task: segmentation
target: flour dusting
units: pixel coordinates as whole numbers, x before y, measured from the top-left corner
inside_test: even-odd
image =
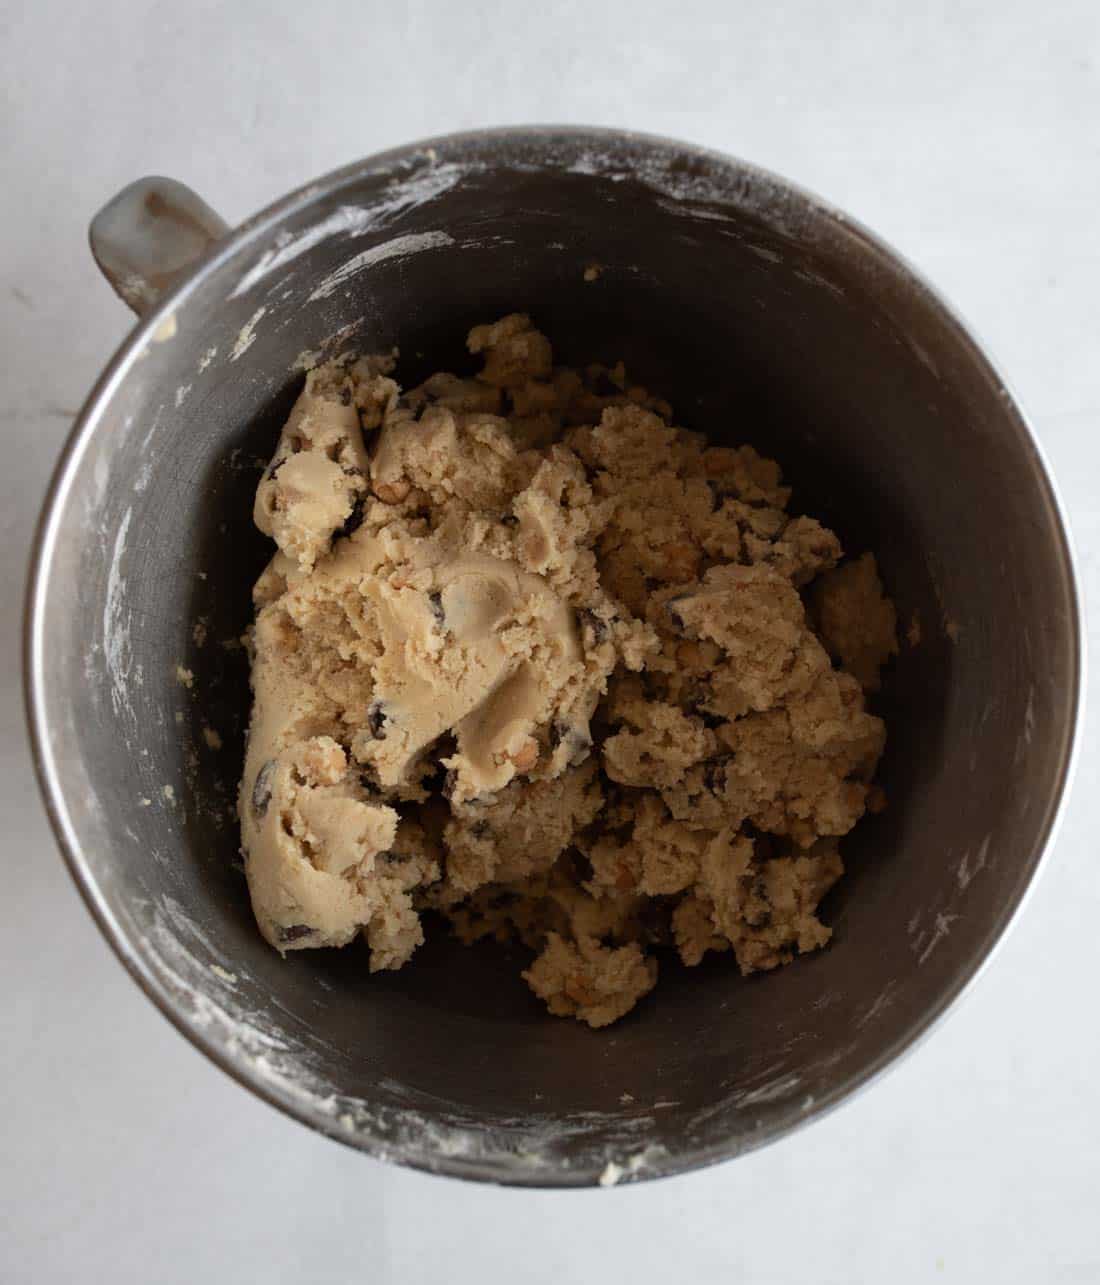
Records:
[[[239,332],[229,357],[230,362],[236,362],[252,345],[256,339],[255,328],[266,313],[266,308],[261,306],[244,325]]]
[[[247,293],[273,273],[287,267],[311,249],[332,237],[358,238],[386,225],[400,215],[436,198],[452,188],[467,174],[481,168],[475,165],[436,164],[431,167],[405,179],[399,179],[379,197],[365,206],[343,205],[300,233],[280,232],[274,243],[241,278],[228,298],[233,299]]]
[[[444,231],[435,230],[398,236],[364,251],[348,260],[322,280],[309,297],[309,303],[329,297],[338,289],[367,268],[390,259],[401,258],[430,249],[446,247],[454,244],[454,238]]]

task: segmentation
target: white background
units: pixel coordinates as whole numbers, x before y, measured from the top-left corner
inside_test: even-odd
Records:
[[[18,666],[19,603],[31,526],[52,463],[85,392],[129,325],[128,315],[97,275],[84,243],[88,216],[121,185],[148,171],[183,178],[233,222],[326,169],[419,136],[489,124],[558,121],[637,127],[723,148],[796,178],[868,222],[926,271],[984,336],[1032,413],[1071,511],[1087,595],[1100,595],[1098,287],[1100,283],[1100,8],[1093,0],[969,3],[683,0],[674,4],[423,0],[301,3],[0,2],[0,687],[0,1030],[0,1279],[6,1282],[455,1282],[620,1280],[857,1283],[1100,1281],[1100,1043],[1096,994],[1100,752],[1087,744],[1062,838],[1024,918],[974,993],[920,1051],[864,1096],[793,1139],[715,1170],[633,1189],[556,1194],[489,1189],[387,1168],[314,1135],[248,1096],[187,1045],[139,994],[98,936],[57,856],[37,799],[23,737]]]

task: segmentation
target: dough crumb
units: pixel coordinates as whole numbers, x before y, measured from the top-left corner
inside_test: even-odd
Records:
[[[831,656],[859,681],[866,692],[878,689],[880,668],[897,652],[897,624],[895,606],[884,594],[874,555],[866,553],[860,557],[822,575],[815,586],[815,601],[818,614],[820,635]]]
[[[279,953],[361,942],[372,970],[403,968],[424,940],[423,913],[441,915],[461,941],[516,941],[532,953],[522,978],[552,1013],[602,1028],[629,1013],[657,985],[659,956],[694,967],[709,953],[727,952],[742,974],[779,967],[830,940],[818,906],[844,871],[838,841],[886,797],[873,783],[886,728],[866,706],[897,647],[897,620],[872,554],[846,559],[837,536],[809,516],[790,516],[780,468],[747,445],[716,445],[676,424],[670,406],[631,379],[623,364],[564,368],[527,314],[515,313],[470,331],[466,347],[481,363],[474,376],[439,372],[408,389],[395,379],[396,355],[344,355],[310,369],[255,494],[254,520],[276,549],[253,589],[255,622],[242,642],[252,659],[253,710],[238,804],[245,873],[259,930]],[[206,745],[221,748],[219,733],[204,726]]]
[[[575,1016],[595,1028],[609,1025],[627,1012],[656,985],[658,966],[654,959],[645,957],[637,941],[621,947],[604,947],[595,938],[581,935],[576,941],[567,941],[553,931],[548,936],[546,945],[532,966],[522,974],[533,991],[546,1003],[551,1013],[561,1016]]]

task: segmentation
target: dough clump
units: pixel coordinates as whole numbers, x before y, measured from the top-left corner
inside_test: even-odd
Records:
[[[870,553],[844,563],[838,538],[809,516],[790,516],[779,467],[749,446],[711,446],[702,435],[673,426],[671,408],[614,367],[563,368],[525,314],[472,329],[467,346],[483,363],[474,377],[439,372],[406,391],[393,378],[395,357],[342,358],[311,370],[257,491],[253,519],[278,549],[254,587],[255,623],[249,635],[254,703],[239,802],[242,848],[255,917],[266,940],[280,952],[365,941],[372,970],[403,967],[424,939],[424,914],[443,916],[463,941],[518,939],[535,953],[523,977],[551,1011],[603,1027],[621,1017],[655,986],[662,949],[695,966],[708,951],[731,951],[742,973],[774,968],[829,941],[816,909],[843,869],[837,841],[884,798],[871,782],[885,742],[884,723],[864,707],[896,645],[896,617]]]

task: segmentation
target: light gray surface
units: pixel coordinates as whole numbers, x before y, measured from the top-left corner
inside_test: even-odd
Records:
[[[133,987],[94,930],[52,846],[27,763],[19,700],[18,619],[26,548],[43,485],[75,409],[129,322],[97,274],[84,243],[87,218],[118,186],[147,171],[187,180],[231,221],[336,164],[410,138],[477,125],[551,120],[627,126],[672,134],[738,153],[797,179],[865,219],[926,271],[985,337],[1032,414],[1071,511],[1087,596],[1100,595],[1100,467],[1096,209],[1100,208],[1100,11],[1091,3],[973,3],[960,5],[769,3],[753,17],[717,0],[671,6],[583,3],[538,6],[522,35],[516,5],[481,3],[476,21],[447,4],[217,4],[26,5],[0,2],[2,283],[0,557],[0,739],[6,927],[0,938],[4,1162],[0,1169],[0,1279],[18,1281],[441,1281],[617,1279],[857,1282],[1100,1280],[1098,1026],[1092,981],[1100,964],[1096,854],[1099,750],[1086,743],[1073,802],[1052,861],[1021,922],[974,993],[929,1043],[869,1093],[798,1137],[717,1170],[632,1190],[539,1195],[476,1188],[386,1168],[316,1137],[251,1099],[186,1045]]]

